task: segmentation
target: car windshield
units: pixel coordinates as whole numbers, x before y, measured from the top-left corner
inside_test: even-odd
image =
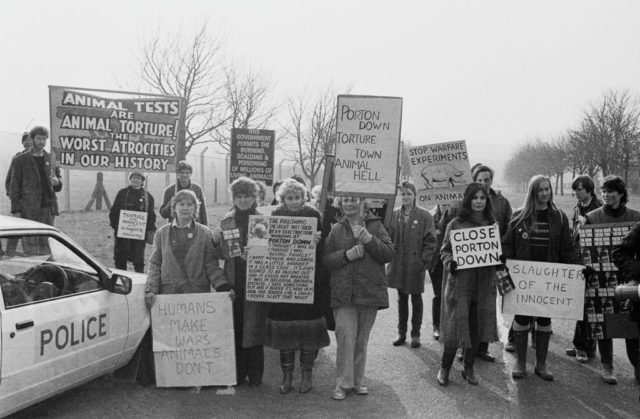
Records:
[[[45,235],[19,235],[7,237],[0,237],[0,281],[5,308],[22,305],[38,301],[99,289],[99,279],[98,272],[83,259],[64,243],[54,237]]]

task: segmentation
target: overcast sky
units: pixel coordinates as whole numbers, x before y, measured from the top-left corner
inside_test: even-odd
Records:
[[[550,138],[577,124],[582,110],[606,90],[627,88],[637,95],[640,91],[640,1],[373,1],[197,0],[113,1],[6,1],[0,3],[0,90],[4,97],[0,104],[0,131],[20,132],[36,124],[48,124],[48,85],[112,89],[136,85],[136,56],[142,39],[158,28],[197,27],[204,18],[209,18],[212,31],[225,33],[229,53],[269,74],[279,97],[332,84],[340,89],[351,84],[353,94],[400,96],[404,98],[402,137],[415,145],[463,139],[468,143],[472,163],[480,161],[500,167],[515,144],[534,137]]]

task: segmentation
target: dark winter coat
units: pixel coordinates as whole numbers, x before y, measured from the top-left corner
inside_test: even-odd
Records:
[[[395,288],[405,294],[420,294],[424,292],[425,273],[431,264],[437,241],[435,233],[435,228],[432,215],[423,208],[415,205],[405,223],[404,207],[394,210],[389,231],[391,239],[394,245],[394,255],[389,268],[387,279],[389,288]]]
[[[33,156],[32,152],[25,152],[14,157],[10,183],[11,213],[21,212],[21,218],[36,220],[40,219],[42,199],[43,194],[49,194],[52,213],[54,215],[59,215],[56,193],[62,189],[62,180],[57,170],[54,172],[60,183],[57,187],[53,187],[50,182],[50,176],[46,176],[46,184],[42,185],[36,162]],[[50,174],[51,173],[50,154],[45,151],[44,153],[45,171]]]
[[[257,346],[264,345],[266,333],[266,324],[268,309],[268,303],[249,301],[244,301],[243,324],[242,326],[243,334],[242,346],[246,348]],[[224,272],[228,282],[235,288],[236,275],[235,270],[236,258],[225,258],[224,268]],[[225,215],[221,222],[221,228],[223,231],[238,228],[235,221],[235,207]],[[223,258],[222,243],[216,249],[219,258]],[[256,215],[260,215],[260,211],[256,211]],[[244,277],[246,282],[246,271]]]
[[[550,240],[546,262],[555,263],[577,263],[578,261],[573,249],[573,242],[571,236],[571,231],[568,218],[562,210],[555,207],[549,207],[548,214],[548,219],[550,235]],[[524,220],[515,220],[520,211],[516,211],[513,216],[506,234],[502,239],[502,249],[503,255],[507,258],[522,260],[531,260],[531,246],[530,239],[533,221],[530,217]]]
[[[629,281],[633,281],[640,282],[640,222],[632,228],[619,245],[615,246],[611,253],[613,261],[620,271],[624,272],[624,277]],[[633,303],[633,310],[632,314],[633,318],[636,322],[640,322],[640,303]]]
[[[346,258],[346,251],[357,244],[355,237],[347,219],[343,217],[340,222],[334,225],[325,243],[324,255],[322,259],[323,264],[331,272],[331,306],[335,308],[353,304],[385,308],[389,306],[388,294],[386,284],[384,265],[392,260],[393,254],[393,244],[380,218],[367,213],[364,220],[366,228],[373,236],[372,240],[365,246],[365,257],[352,262]]]
[[[173,217],[171,211],[171,200],[176,193],[181,190],[189,190],[193,191],[200,202],[199,214],[197,214],[196,221],[208,227],[208,220],[205,201],[202,189],[198,184],[192,182],[186,187],[182,187],[179,182],[174,184],[169,186],[164,190],[162,203],[160,207],[159,212],[162,217],[171,221]]]
[[[328,284],[329,276],[322,266],[321,261],[322,247],[323,243],[319,242],[316,248],[316,264],[314,282],[314,300],[313,304],[274,303],[270,304],[268,317],[275,320],[285,321],[302,320],[313,320],[323,317],[329,304],[327,293],[323,293],[323,288],[329,288]],[[306,204],[298,211],[292,211],[282,204],[272,212],[271,216],[280,216],[309,217],[317,219],[317,228],[319,232],[322,224],[322,217],[319,211],[315,208]]]
[[[181,264],[176,256],[175,241],[172,237],[171,231],[172,227],[171,223],[163,225],[155,235],[153,248],[149,261],[149,269],[147,281],[147,290],[156,294],[162,294],[210,292],[212,286],[215,289],[227,282],[220,265],[213,246],[211,231],[204,225],[194,222],[193,235],[193,242]]]
[[[469,333],[469,317],[474,316],[477,320],[479,342],[492,342],[498,340],[497,332],[496,305],[495,266],[490,266],[457,270],[454,274],[450,274],[450,264],[453,258],[450,237],[452,231],[460,229],[471,228],[489,225],[489,221],[477,222],[456,217],[448,224],[444,237],[443,245],[440,252],[445,271],[441,309],[440,326],[440,341],[446,345],[467,348],[471,347],[471,341]],[[469,313],[470,307],[474,300],[477,304],[476,313]]]
[[[603,206],[587,214],[587,224],[619,223],[626,222],[640,221],[640,211],[639,211],[623,206],[617,210],[613,210],[607,206]]]

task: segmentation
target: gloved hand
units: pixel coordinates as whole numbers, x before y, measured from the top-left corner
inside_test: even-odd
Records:
[[[227,292],[232,290],[233,289],[231,285],[228,283],[224,283],[215,288],[216,292]]]
[[[449,264],[449,271],[452,275],[453,274],[457,271],[457,266],[458,268],[457,262],[453,260],[451,260]]]
[[[503,265],[506,265],[506,261],[507,259],[505,255],[503,254],[501,254],[499,258],[499,259]]]
[[[368,231],[365,227],[358,225],[354,225],[353,230],[354,236],[359,243],[367,244],[371,241],[373,236]]]
[[[596,273],[596,271],[590,266],[585,266],[583,270],[582,269],[582,273],[585,279],[589,278],[592,274]]]
[[[346,251],[346,256],[349,261],[354,261],[363,257],[364,255],[364,247],[361,245],[356,245]]]

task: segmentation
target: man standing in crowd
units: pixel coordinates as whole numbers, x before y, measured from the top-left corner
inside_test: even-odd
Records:
[[[30,137],[29,132],[24,132],[21,139],[22,143],[24,149],[16,154],[12,159],[10,166],[8,170],[6,178],[5,183],[6,192],[7,196],[10,196],[10,189],[11,177],[14,161],[16,157],[31,149],[33,143]]]
[[[572,183],[572,188],[578,201],[574,209],[572,220],[574,250],[578,252],[580,248],[579,241],[579,229],[586,223],[586,215],[590,212],[598,208],[602,207],[603,203],[595,194],[595,185],[591,177],[586,175],[576,176]],[[577,361],[581,363],[587,362],[589,358],[594,358],[596,351],[596,341],[587,337],[587,332],[586,328],[587,324],[586,317],[581,321],[576,322],[573,341],[573,348],[566,349],[565,353],[570,356],[575,356]]]
[[[56,193],[62,189],[62,182],[58,171],[51,168],[50,155],[44,150],[49,134],[48,128],[37,126],[30,131],[29,136],[33,143],[30,151],[26,151],[14,158],[10,184],[11,213],[15,216],[53,225],[55,216],[59,214]]]
[[[164,192],[162,204],[159,210],[160,215],[164,218],[170,221],[172,220],[171,207],[171,199],[178,191],[187,189],[193,191],[200,203],[200,207],[199,214],[196,215],[196,221],[208,227],[208,221],[204,196],[201,186],[195,183],[191,182],[190,178],[193,172],[193,168],[187,161],[183,160],[183,161],[178,162],[176,169],[178,181],[174,184],[167,187]]]

